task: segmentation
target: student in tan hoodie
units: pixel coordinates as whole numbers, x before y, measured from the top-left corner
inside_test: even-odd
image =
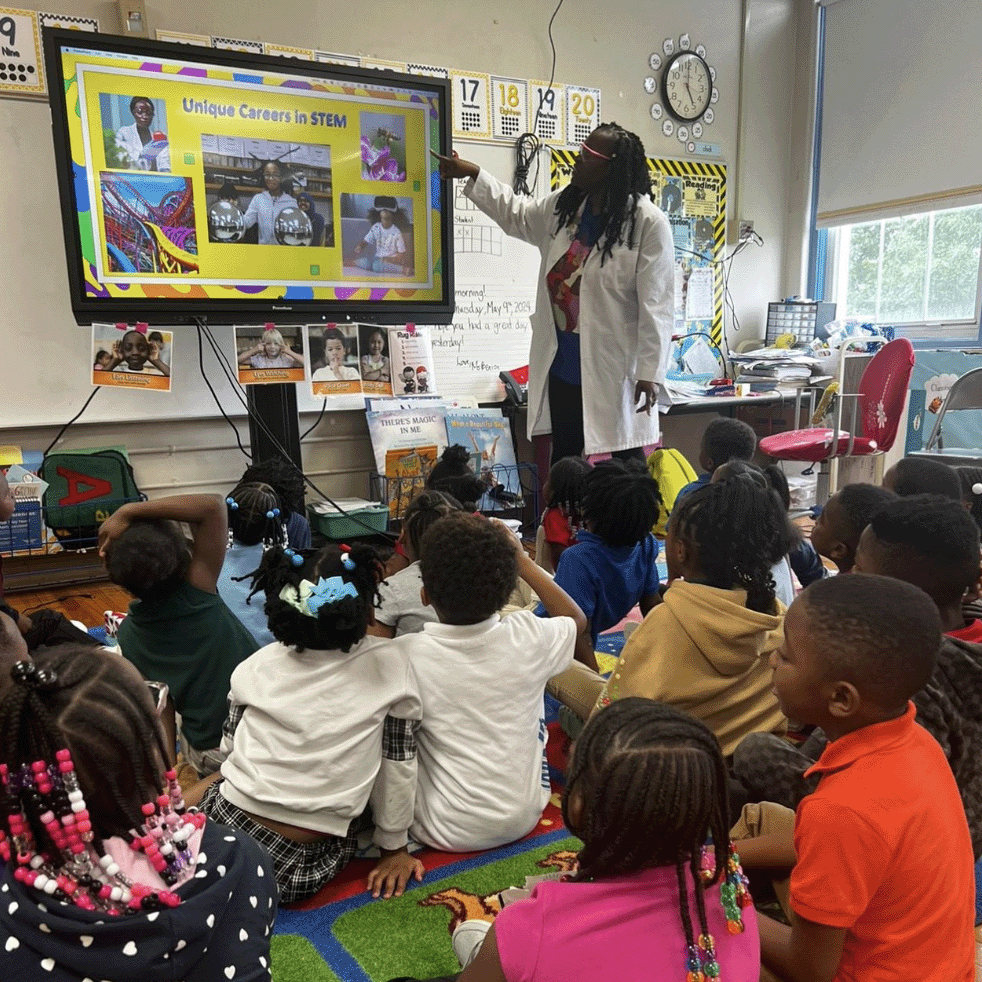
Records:
[[[654,608],[624,646],[622,655],[597,700],[595,711],[620,697],[641,696],[677,706],[703,721],[715,734],[726,757],[732,754],[739,741],[750,732],[782,732],[787,724],[773,689],[768,656],[781,645],[784,608],[775,599],[770,560],[785,531],[770,494],[755,481],[742,474],[704,487],[687,495],[674,509],[668,526],[666,557],[671,585],[665,595],[664,603]]]

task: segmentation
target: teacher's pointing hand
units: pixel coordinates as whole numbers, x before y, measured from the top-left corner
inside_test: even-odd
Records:
[[[439,161],[439,173],[442,179],[461,179],[476,178],[480,170],[479,166],[469,161],[460,159],[455,153],[451,156],[442,156],[431,150],[431,154]]]

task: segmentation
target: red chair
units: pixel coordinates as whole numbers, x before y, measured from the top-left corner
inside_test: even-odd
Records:
[[[759,441],[759,450],[778,460],[788,460],[820,464],[818,483],[817,503],[823,506],[829,495],[829,460],[839,457],[868,456],[885,453],[894,443],[906,402],[909,382],[914,362],[914,353],[911,343],[905,339],[897,339],[881,348],[866,367],[860,382],[858,394],[839,394],[836,405],[835,429],[815,428],[790,431],[769,436]],[[842,410],[845,399],[854,399],[850,430],[842,430]]]

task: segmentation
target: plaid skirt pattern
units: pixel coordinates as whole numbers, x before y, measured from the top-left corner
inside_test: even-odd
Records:
[[[314,894],[350,861],[357,849],[357,838],[349,832],[345,837],[326,836],[323,840],[312,843],[296,842],[261,824],[226,799],[221,792],[222,781],[217,781],[209,787],[199,809],[215,822],[244,831],[267,850],[273,863],[281,904],[304,899]]]

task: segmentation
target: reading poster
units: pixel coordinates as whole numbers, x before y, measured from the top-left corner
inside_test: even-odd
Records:
[[[442,295],[438,185],[428,150],[440,147],[435,94],[380,82],[360,86],[309,77],[92,51],[79,47],[64,52],[68,112],[87,292],[98,296],[233,299],[383,300],[393,298],[439,301]]]

